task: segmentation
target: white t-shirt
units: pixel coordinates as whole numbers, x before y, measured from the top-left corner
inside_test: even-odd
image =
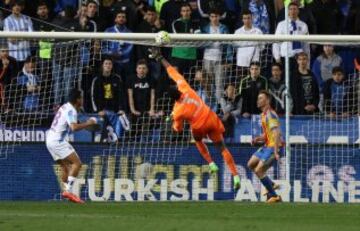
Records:
[[[215,42],[211,47],[205,49],[204,52],[204,56],[203,56],[205,60],[217,61],[221,61],[222,55],[222,51],[221,46],[219,42]],[[220,34],[219,29],[219,27],[210,27],[210,34]]]
[[[51,127],[48,132],[47,137],[47,141],[64,141],[68,136],[70,132],[70,125],[73,123],[77,123],[77,112],[76,110],[71,103],[65,103],[67,104],[62,105],[59,109],[53,120]]]
[[[236,62],[237,66],[244,67],[249,67],[251,62],[254,61],[259,61],[260,57],[260,52],[263,48],[263,44],[262,46],[259,42],[253,41],[239,41],[241,42],[236,42],[235,45],[239,47],[237,49]],[[234,34],[263,34],[261,30],[255,27],[253,27],[249,30],[245,30],[244,26],[236,30]]]

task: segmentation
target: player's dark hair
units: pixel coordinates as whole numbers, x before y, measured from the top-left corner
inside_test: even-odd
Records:
[[[274,63],[270,66],[273,67],[277,67],[281,70],[283,70],[282,65],[279,63]]]
[[[167,93],[170,98],[176,101],[176,100],[180,99],[181,95],[181,93],[178,89],[176,85],[171,84],[171,86],[170,84],[167,88]]]
[[[89,0],[86,2],[86,6],[88,6],[90,4],[96,4],[94,5],[99,6],[99,3],[97,1],[93,0]]]
[[[25,59],[24,63],[35,63],[36,61],[35,57],[31,56],[29,56]]]
[[[219,9],[215,8],[211,8],[213,9],[210,9],[209,13],[209,17],[212,13],[213,14],[221,16],[222,14],[222,13]]]
[[[103,62],[107,60],[112,62],[113,64],[113,58],[112,57],[108,55],[104,55],[102,59],[102,64],[105,63]]]
[[[291,2],[288,6],[289,9],[291,6],[297,6],[295,7],[299,8],[299,5],[297,3],[293,2]]]
[[[344,70],[339,66],[337,66],[332,69],[332,73],[333,75],[337,73],[340,73],[344,75]]]
[[[250,68],[252,66],[256,66],[260,67],[260,62],[254,61],[253,60],[250,64]]]
[[[127,18],[127,14],[126,11],[122,10],[120,10],[116,12],[115,17],[116,18],[118,14],[124,14]]]
[[[267,100],[268,98],[270,102],[272,98],[272,97],[269,91],[265,90],[260,90],[258,95],[262,94],[266,96],[267,98]]]
[[[304,57],[308,58],[308,54],[304,52],[301,52],[295,55],[296,60],[300,57]]]
[[[151,6],[146,6],[145,8],[145,12],[155,12],[156,14],[156,10],[155,7]]]
[[[44,0],[42,0],[38,2],[37,7],[38,8],[44,6],[46,6],[48,9],[48,5],[46,1]]]
[[[19,6],[24,7],[25,5],[25,4],[24,0],[14,0],[16,1],[12,1],[12,3],[10,5],[11,8],[15,6]]]
[[[75,104],[77,100],[81,98],[82,95],[80,90],[76,89],[72,89],[69,94],[69,102],[73,104]]]
[[[136,66],[136,67],[140,65],[143,65],[148,66],[148,64],[146,60],[145,59],[141,59],[137,61]]]
[[[182,2],[180,9],[182,9],[184,7],[189,7],[191,11],[191,9],[192,9],[190,4],[188,2],[184,2],[183,4]]]
[[[248,9],[244,9],[242,12],[241,16],[242,14],[242,16],[247,15],[251,15],[252,17],[252,12],[249,10]]]

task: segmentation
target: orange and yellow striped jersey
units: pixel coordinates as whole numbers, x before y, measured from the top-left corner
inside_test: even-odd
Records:
[[[274,110],[270,109],[261,114],[261,123],[265,140],[265,146],[268,147],[273,147],[275,146],[276,138],[274,135],[274,129],[281,129],[279,120],[278,116]],[[283,141],[281,136],[279,142],[279,147],[283,147]]]

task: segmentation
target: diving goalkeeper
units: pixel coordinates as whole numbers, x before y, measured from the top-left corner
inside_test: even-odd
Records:
[[[190,124],[193,136],[196,142],[196,146],[203,157],[208,162],[211,173],[215,173],[218,171],[218,167],[212,159],[207,147],[203,141],[203,138],[209,137],[215,145],[221,151],[223,158],[227,165],[233,177],[233,185],[235,190],[240,189],[240,180],[235,163],[231,154],[224,143],[223,134],[225,130],[221,121],[218,117],[203,101],[190,86],[184,78],[161,54],[159,48],[150,48],[150,57],[161,63],[167,71],[168,75],[176,84],[176,86],[170,85],[167,90],[170,97],[175,100],[175,102],[172,113],[173,124],[172,127],[176,132],[181,132],[183,129],[183,124],[185,120]]]

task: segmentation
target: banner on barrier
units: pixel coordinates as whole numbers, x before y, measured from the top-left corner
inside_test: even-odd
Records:
[[[144,149],[136,155],[131,154],[125,148],[121,150],[121,154],[109,151],[105,145],[74,145],[81,157],[83,164],[82,170],[76,183],[75,191],[83,198],[94,201],[122,201],[147,200],[166,201],[189,200],[224,200],[247,201],[261,201],[265,200],[261,192],[261,184],[246,166],[249,158],[256,149],[252,147],[230,147],[242,179],[242,187],[237,193],[232,191],[232,176],[224,164],[220,154],[213,147],[209,147],[215,161],[221,169],[216,176],[209,176],[208,167],[199,154],[195,147],[191,147],[172,157],[164,158]],[[310,154],[317,156],[313,160],[309,159],[305,162],[300,158],[311,155],[308,153],[294,152],[291,162],[291,180],[289,184],[285,179],[285,163],[284,158],[269,171],[269,176],[281,185],[279,192],[284,201],[307,202],[360,202],[360,155],[354,155],[355,149],[344,147],[338,147],[326,148],[320,145],[317,151]],[[59,166],[55,165],[44,144],[29,144],[17,147],[13,154],[8,155],[7,159],[0,160],[0,171],[2,175],[0,179],[0,200],[45,200],[60,199],[60,177]]]

